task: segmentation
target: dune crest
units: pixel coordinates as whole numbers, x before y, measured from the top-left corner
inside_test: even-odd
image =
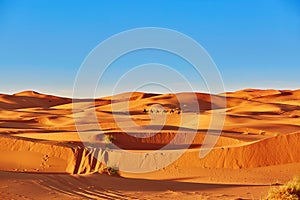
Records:
[[[38,93],[34,91],[26,91],[10,95],[0,94],[0,176],[13,177],[23,173],[30,172],[29,177],[40,177],[39,173],[62,174],[61,178],[65,181],[69,179],[67,174],[82,175],[95,178],[98,182],[104,177],[95,175],[111,163],[117,164],[109,167],[129,167],[133,161],[129,161],[123,151],[140,152],[153,152],[148,159],[139,157],[144,167],[155,167],[157,171],[139,174],[124,172],[120,171],[120,175],[131,179],[122,179],[126,185],[129,181],[141,178],[141,184],[146,184],[145,179],[171,181],[167,184],[186,182],[179,186],[187,188],[187,184],[195,183],[197,187],[205,182],[219,184],[213,186],[221,188],[223,184],[231,184],[242,183],[246,185],[257,183],[265,184],[264,191],[275,181],[283,182],[300,172],[300,120],[300,90],[266,90],[247,89],[239,91],[216,95],[202,93],[150,94],[141,92],[125,93],[113,96],[94,99],[73,99]],[[199,148],[204,147],[203,142],[209,128],[213,132],[221,131],[221,134],[211,152],[205,158],[199,159]],[[222,130],[216,130],[210,127],[213,112],[226,112],[225,124]],[[192,127],[186,124],[181,124],[182,116],[199,116],[199,127]],[[161,168],[161,164],[168,163],[184,148],[188,148],[186,152],[173,163]],[[73,187],[73,179],[67,189],[63,184],[57,191],[76,190],[82,190]],[[59,197],[68,199],[77,198],[76,194],[69,192]],[[91,191],[87,190],[78,192],[85,198],[91,197]],[[74,118],[80,119],[80,129],[82,133],[78,134]],[[0,197],[14,198],[0,188]],[[163,153],[156,151],[171,143],[173,145]],[[191,144],[187,142],[192,132],[196,134]],[[90,116],[95,111],[98,122],[91,120]],[[208,193],[210,186],[204,185],[202,189]],[[108,134],[112,139],[111,141],[105,141]],[[243,194],[243,197],[252,198],[249,194]],[[123,131],[122,126],[127,128],[130,132]],[[149,199],[158,199],[150,194]],[[164,124],[160,124],[162,118],[165,118]],[[226,106],[222,103],[226,97]],[[185,195],[179,192],[173,195],[181,195]],[[150,182],[157,187],[157,182]],[[174,139],[178,134],[182,137]],[[116,146],[124,150],[116,150]],[[196,98],[198,105],[193,102]],[[164,197],[169,196],[164,192]]]
[[[24,91],[13,94],[15,96],[44,96],[44,95],[32,90],[27,90],[29,91]]]

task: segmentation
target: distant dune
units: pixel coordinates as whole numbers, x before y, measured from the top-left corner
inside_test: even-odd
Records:
[[[115,96],[95,99],[72,99],[43,94],[32,91],[26,91],[10,95],[0,93],[0,199],[14,199],[39,198],[39,191],[52,191],[50,199],[58,198],[69,199],[142,199],[144,194],[146,199],[195,199],[208,199],[261,198],[269,188],[269,184],[283,183],[300,173],[300,90],[268,90],[247,89],[216,95],[200,93],[150,94],[139,92],[119,94]],[[172,147],[169,151],[175,153],[188,145],[189,149],[177,160],[170,165],[151,173],[139,174],[120,172],[123,178],[98,175],[105,166],[100,160],[112,158],[118,154],[105,149],[107,135],[111,135],[113,144],[127,151],[141,152],[154,151],[172,143]],[[224,126],[221,133],[214,148],[205,158],[199,159],[199,152],[210,124],[213,111],[226,111],[226,116]],[[181,125],[182,116],[199,115],[199,124],[197,128]],[[173,140],[179,134],[185,139],[192,133],[197,133],[191,145],[184,139]],[[14,187],[32,189],[32,194],[13,196],[19,193]],[[80,129],[86,133],[84,137],[77,133],[74,118],[81,118]],[[88,118],[96,110],[97,124]],[[131,132],[129,136],[115,120]],[[26,186],[25,180],[30,181],[34,186]],[[75,184],[84,184],[80,189]],[[56,180],[53,174],[60,174]],[[103,180],[107,183],[96,185]],[[165,123],[160,126],[162,117]],[[97,189],[93,191],[88,185]],[[163,161],[168,163],[168,157]],[[154,166],[155,162],[147,164]],[[144,193],[139,192],[139,186]],[[125,109],[128,105],[129,113]],[[14,186],[12,180],[17,182]],[[227,104],[223,104],[225,98]]]

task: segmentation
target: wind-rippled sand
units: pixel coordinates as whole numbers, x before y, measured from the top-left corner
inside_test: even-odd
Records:
[[[83,99],[75,101],[77,110],[72,111],[72,99],[64,98],[27,91],[12,95],[0,95],[0,199],[258,199],[265,196],[271,185],[280,185],[300,174],[300,90],[292,91],[264,90],[247,89],[240,91],[213,96],[216,110],[226,111],[226,119],[222,133],[213,150],[204,159],[199,159],[199,151],[210,123],[212,114],[210,94],[196,94],[199,105],[199,128],[180,125],[182,116],[194,114],[194,104],[190,103],[194,93],[164,94],[127,93],[93,100]],[[184,141],[173,141],[173,138],[178,134],[188,135],[191,131],[197,133],[190,147],[180,158],[170,165],[154,172],[141,174],[119,172],[121,177],[98,174],[103,164],[95,158],[109,153],[97,150],[96,146],[85,147],[82,142],[96,141],[101,147],[104,133],[114,135],[114,144],[128,151],[152,151],[161,148],[170,142],[174,142],[173,151],[186,145]],[[81,119],[80,129],[92,135],[91,137],[79,137],[74,122],[74,116]],[[95,109],[102,131],[97,129],[98,125],[91,121],[89,115]],[[116,123],[114,117],[125,127],[132,131],[133,137],[126,134]],[[152,135],[159,127],[155,122],[163,117],[165,118],[164,125],[156,135]],[[160,104],[166,112],[162,110],[150,114],[151,105]],[[225,97],[227,101],[226,109],[218,104]],[[178,96],[185,107],[179,110]],[[130,113],[126,113],[123,108],[129,106]],[[127,122],[132,120],[135,122],[135,126]],[[143,134],[146,138],[134,137]],[[119,109],[112,112],[112,107]],[[147,164],[155,166],[155,162]]]

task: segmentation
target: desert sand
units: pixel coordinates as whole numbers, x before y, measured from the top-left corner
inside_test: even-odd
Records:
[[[162,94],[149,94],[140,92],[128,93],[95,99],[72,99],[42,94],[32,91],[26,91],[11,95],[0,93],[0,199],[174,199],[259,199],[264,197],[269,189],[285,183],[296,175],[300,175],[300,90],[268,90],[247,89],[211,96],[216,100],[212,110],[210,94],[196,93],[200,111],[193,114],[194,108],[188,106],[194,93]],[[104,135],[113,135],[112,143],[124,150],[135,152],[149,152],[158,150],[169,143],[175,142],[170,152],[175,152],[188,145],[188,149],[181,157],[171,164],[156,171],[145,173],[132,173],[119,171],[119,175],[109,175],[102,173],[104,166],[100,158],[112,159],[111,150],[105,150]],[[206,157],[199,159],[199,152],[211,120],[212,113],[219,110],[226,112],[225,124],[215,146]],[[200,119],[198,128],[180,127],[182,115],[198,114]],[[187,137],[192,132],[196,133],[191,146],[182,141],[172,141],[177,134]],[[164,125],[156,135],[150,134],[157,130],[157,126],[149,123],[161,118],[165,118]],[[153,104],[159,104],[167,112],[150,113]],[[101,128],[87,117],[94,111]],[[117,125],[116,120],[133,133],[129,135]],[[183,100],[186,107],[179,109],[178,97]],[[74,117],[81,118],[81,125],[75,125]],[[129,107],[129,114],[121,110],[125,105]],[[84,137],[77,132],[78,127],[85,133]],[[226,98],[226,106],[217,104]],[[134,120],[134,127],[127,120]],[[145,165],[156,165],[154,161]]]

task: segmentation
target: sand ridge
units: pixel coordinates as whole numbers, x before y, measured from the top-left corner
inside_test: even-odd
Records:
[[[267,90],[247,89],[239,91],[216,95],[211,95],[202,93],[150,94],[139,92],[122,94],[111,97],[106,97],[95,99],[72,99],[43,94],[32,91],[27,91],[10,95],[0,94],[0,170],[5,171],[1,176],[6,177],[5,172],[17,177],[19,172],[31,172],[32,177],[28,176],[33,182],[39,173],[70,174],[92,174],[100,171],[107,156],[111,159],[122,157],[122,151],[112,151],[105,149],[103,138],[107,135],[114,135],[114,145],[130,151],[154,151],[172,142],[174,147],[168,151],[175,153],[186,144],[184,140],[171,140],[178,134],[182,134],[183,138],[187,137],[192,132],[197,132],[194,140],[182,157],[170,165],[153,173],[141,174],[119,173],[123,176],[131,179],[144,178],[154,181],[152,184],[156,185],[155,180],[175,180],[180,178],[186,182],[208,182],[208,178],[201,179],[205,173],[216,172],[210,176],[218,185],[214,186],[217,192],[221,182],[228,184],[238,183],[255,185],[256,181],[265,185],[272,184],[276,178],[282,182],[300,172],[296,167],[300,162],[299,152],[300,136],[300,90]],[[199,149],[202,144],[211,120],[212,112],[225,109],[226,117],[221,136],[213,150],[204,159],[199,159]],[[215,194],[206,195],[210,187],[206,185],[202,191],[176,192],[174,187],[170,195],[173,199],[194,195],[205,199],[213,196],[218,199]],[[182,126],[179,132],[181,116],[193,114],[199,115],[199,125],[197,129]],[[63,198],[80,198],[80,192],[83,198],[101,197],[101,194],[87,190],[79,192],[75,195],[71,193],[65,193]],[[116,124],[114,116],[125,126],[128,120],[133,120],[139,127],[132,127],[127,123],[127,128],[132,132],[129,136]],[[82,118],[81,129],[85,131],[88,138],[77,134],[74,117]],[[158,103],[167,113],[161,111],[150,116],[149,112]],[[152,122],[165,117],[165,123],[155,136],[158,125]],[[97,118],[101,128],[87,117],[95,110]],[[160,196],[154,196],[149,193],[151,199],[167,198],[168,192],[163,191]],[[136,191],[125,194],[141,199],[141,195]],[[284,176],[282,176],[280,166],[289,166]],[[196,107],[191,101],[195,95],[200,107]],[[0,185],[0,195],[11,198],[10,194],[5,194]],[[61,186],[56,196],[62,195],[62,191],[68,189]],[[106,197],[114,198],[113,192],[105,192]],[[215,179],[220,172],[228,175],[222,175],[222,179]],[[83,142],[95,142],[89,146],[83,146]],[[221,102],[226,97],[226,108]],[[233,196],[225,196],[219,198],[229,199]],[[63,175],[61,179],[67,179],[68,175]],[[123,109],[128,106],[129,114]],[[265,174],[273,174],[268,179]],[[232,187],[234,191],[241,185]],[[246,194],[240,194],[244,197],[250,197]],[[77,110],[72,110],[75,103]],[[262,194],[255,193],[257,198]],[[136,137],[142,134],[144,138]],[[258,169],[259,175],[254,175]],[[261,191],[268,188],[263,186]],[[212,97],[215,104],[211,104]],[[169,158],[164,158],[167,163]],[[108,182],[110,177],[105,177]],[[171,114],[171,110],[177,111]],[[155,162],[147,164],[155,165]],[[250,174],[255,178],[249,178]]]

